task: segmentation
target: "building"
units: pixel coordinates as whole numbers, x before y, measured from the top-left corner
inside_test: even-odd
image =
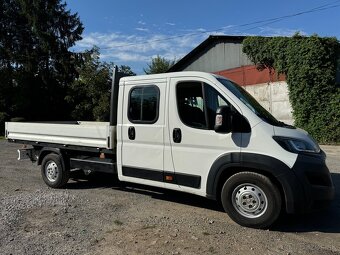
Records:
[[[270,74],[268,69],[261,72],[257,70],[255,65],[249,59],[246,54],[242,52],[242,43],[245,38],[244,36],[211,36],[190,52],[168,70],[172,72],[181,71],[200,71],[209,72],[221,75],[230,79],[242,86],[252,95],[270,112],[278,119],[289,124],[293,124],[292,112],[292,108],[289,101],[288,90],[288,86],[283,75],[278,77],[276,74]]]

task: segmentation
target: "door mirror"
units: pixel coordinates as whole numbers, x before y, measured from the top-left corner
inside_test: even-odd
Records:
[[[215,119],[215,123],[214,128],[215,132],[220,133],[230,133],[232,130],[232,115],[231,110],[229,106],[220,106],[216,111]]]

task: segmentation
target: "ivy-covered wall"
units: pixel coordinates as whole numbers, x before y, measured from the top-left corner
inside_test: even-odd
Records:
[[[316,139],[321,143],[340,143],[340,87],[337,83],[337,70],[339,70],[340,42],[335,38],[323,38],[315,35],[308,37],[297,35],[291,37],[247,37],[243,42],[243,51],[257,66],[258,70],[263,70],[267,68],[286,75],[289,91],[289,96],[293,111],[296,126],[306,130]]]

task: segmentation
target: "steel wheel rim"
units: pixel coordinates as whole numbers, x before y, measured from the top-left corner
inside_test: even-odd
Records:
[[[49,182],[55,182],[58,178],[59,174],[59,170],[57,164],[53,161],[49,161],[46,163],[45,170],[45,175]]]
[[[266,195],[261,188],[256,185],[248,183],[245,183],[240,185],[235,188],[232,194],[232,202],[233,206],[238,213],[245,217],[250,218],[257,218],[261,216],[266,212],[268,205],[268,200]]]

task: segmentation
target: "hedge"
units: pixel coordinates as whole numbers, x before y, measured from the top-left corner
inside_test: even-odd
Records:
[[[336,38],[322,37],[315,35],[309,37],[305,37],[298,34],[292,37],[247,37],[243,42],[243,52],[246,53],[250,60],[256,64],[258,70],[263,70],[267,68],[271,71],[275,70],[277,74],[284,74],[288,85],[290,102],[293,109],[294,125],[306,130],[316,139],[321,143],[331,144],[340,142],[340,86],[336,82],[336,78],[337,72],[340,72],[340,43]]]

